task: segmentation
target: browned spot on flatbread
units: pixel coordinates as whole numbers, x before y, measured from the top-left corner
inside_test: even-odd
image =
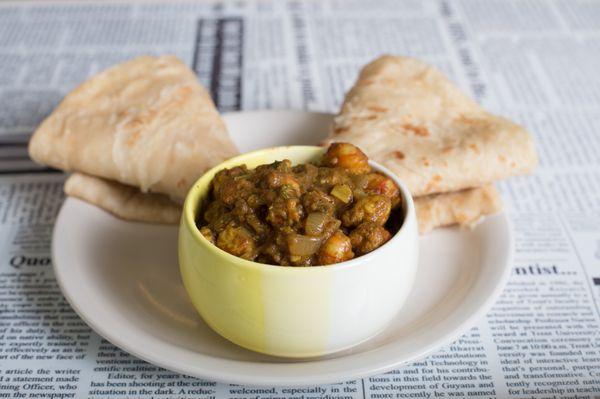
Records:
[[[424,80],[428,73],[427,69],[422,69],[420,72],[415,75],[414,76],[413,78],[415,81],[419,81]]]
[[[181,86],[183,87],[179,87],[176,91],[175,94],[184,98],[185,98],[192,94],[193,90],[194,89],[190,86]]]
[[[454,146],[447,146],[443,148],[442,147],[442,152],[443,154],[447,154],[453,151],[454,150]]]
[[[458,212],[455,214],[458,224],[463,224],[469,221],[469,216],[462,212]]]
[[[141,133],[139,132],[141,131],[137,131],[133,133],[132,133],[128,139],[126,140],[126,144],[128,147],[132,147],[139,139]]]
[[[426,137],[430,134],[428,130],[425,126],[418,126],[408,123],[406,124],[401,125],[404,129],[409,131],[418,136],[422,137]]]
[[[403,159],[405,158],[405,154],[401,151],[395,151],[394,154],[395,157],[399,159]]]
[[[470,145],[469,143],[469,148],[475,152],[475,153],[479,154],[480,152],[479,148],[475,143],[471,143]]]
[[[370,106],[366,108],[368,109],[368,110],[373,112],[380,113],[387,112],[388,110],[387,108],[378,106]]]
[[[502,155],[498,155],[498,158],[500,162],[506,162],[506,157]]]
[[[468,117],[463,114],[460,114],[456,119],[457,121],[462,123],[465,124],[474,124],[478,123],[478,120],[473,118]]]
[[[379,118],[379,116],[377,115],[365,115],[367,116],[353,117],[352,116],[352,121],[369,121],[374,120]]]
[[[516,167],[516,161],[515,163],[514,161],[510,163],[510,165],[512,168]]]
[[[473,118],[460,114],[456,119],[457,122],[467,125],[478,125],[482,128],[483,128],[490,125],[490,123],[488,120],[480,118]]]
[[[193,92],[193,88],[189,86],[182,86],[173,92],[171,97],[167,102],[163,104],[162,109],[163,112],[168,109],[179,109],[186,102]]]
[[[436,186],[441,182],[442,178],[442,176],[438,174],[436,174],[429,180],[425,187],[425,191],[427,192],[431,191],[432,188]]]
[[[423,165],[428,167],[429,165],[430,167],[430,163],[429,161],[426,157],[422,157],[422,159]]]
[[[425,187],[425,192],[427,192],[431,191],[431,189],[438,185],[442,180],[442,176],[438,174],[436,174],[428,181],[426,186]]]
[[[345,126],[347,127],[337,127],[335,128],[333,133],[336,134],[341,134],[348,131],[349,129],[349,127]]]

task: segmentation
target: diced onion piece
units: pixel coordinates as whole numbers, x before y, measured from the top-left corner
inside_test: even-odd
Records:
[[[307,215],[305,226],[305,233],[310,236],[320,236],[323,232],[327,218],[327,214],[320,212],[312,212]]]
[[[332,189],[330,194],[338,199],[344,203],[348,204],[347,203],[351,202],[352,198],[352,191],[348,185],[346,184],[339,184],[335,186]]]
[[[287,242],[290,255],[295,256],[308,256],[312,255],[317,252],[320,247],[321,243],[321,238],[308,236],[299,234],[292,234],[287,237]]]

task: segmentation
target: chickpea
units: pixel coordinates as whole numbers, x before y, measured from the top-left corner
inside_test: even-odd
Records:
[[[261,171],[261,185],[265,188],[272,189],[285,187],[294,191],[299,195],[301,191],[300,183],[296,177],[291,172],[289,161],[286,160],[278,163],[280,167],[274,168],[267,168]]]
[[[303,191],[305,191],[309,188],[312,187],[313,181],[316,177],[318,173],[318,167],[314,165],[310,164],[303,164],[292,167],[292,170],[296,178],[300,184]]]
[[[261,252],[262,252],[261,257],[264,262],[262,263],[282,264],[284,257],[284,255],[280,247],[276,243],[272,242],[267,244],[262,247]]]
[[[372,251],[387,242],[391,237],[391,233],[382,226],[372,222],[364,222],[355,228],[349,235],[350,240],[354,251],[357,255],[362,255]]]
[[[266,173],[261,183],[264,188],[269,189],[278,189],[281,194],[286,198],[295,197],[299,196],[301,192],[300,184],[296,178],[292,175],[287,173],[283,173],[278,171],[271,171]]]
[[[372,173],[366,176],[366,184],[363,190],[368,194],[378,194],[386,196],[390,198],[393,209],[400,203],[400,195],[398,186],[390,178],[379,173]]]
[[[209,226],[212,231],[218,234],[226,228],[229,224],[233,222],[235,218],[231,212],[227,211],[217,215],[209,222]]]
[[[252,191],[253,185],[251,182],[244,178],[249,173],[246,166],[238,166],[231,169],[225,169],[218,172],[213,179],[213,192],[216,199],[221,201],[228,206],[232,206],[239,197],[247,197]]]
[[[308,213],[313,212],[321,212],[329,215],[333,215],[335,208],[335,202],[333,198],[325,193],[321,191],[317,190],[311,190],[302,195],[302,203]]]
[[[258,255],[257,244],[251,233],[246,228],[239,226],[235,226],[230,224],[219,234],[216,243],[219,248],[233,255],[249,260],[253,260]]]
[[[297,193],[299,194],[300,192],[300,184],[296,178],[292,175],[288,174],[285,174],[280,176],[280,182],[279,187],[283,186],[288,187],[292,189]]]
[[[203,215],[206,222],[211,223],[219,218],[223,214],[228,212],[227,207],[220,201],[216,200],[209,203],[207,208]]]
[[[264,222],[258,217],[253,212],[245,217],[245,223],[250,227],[251,227],[256,234],[261,239],[266,238],[270,232],[270,229],[267,223]]]
[[[386,223],[391,211],[391,200],[387,197],[383,195],[369,195],[358,200],[353,206],[353,207],[344,212],[341,219],[344,226],[349,227],[356,226],[364,222],[372,222],[382,226]]]
[[[294,226],[299,224],[305,215],[304,209],[298,198],[287,198],[289,199],[278,198],[268,207],[266,221],[271,224],[271,226],[280,228],[284,226]]]
[[[258,218],[254,209],[250,207],[250,206],[246,200],[240,198],[236,201],[233,209],[231,213],[238,221],[247,226],[251,228],[254,232],[257,235],[261,238],[264,238],[269,232],[269,226]]]
[[[342,231],[338,230],[322,244],[317,254],[318,265],[324,265],[337,263],[351,259],[355,256],[352,250],[352,246],[350,240]]]
[[[325,166],[341,167],[353,173],[367,173],[371,171],[371,169],[368,163],[368,157],[357,147],[348,143],[332,143],[322,158],[322,164]]]
[[[204,226],[200,228],[200,232],[211,244],[215,244],[215,236],[208,226]]]
[[[341,169],[326,167],[319,167],[316,179],[315,179],[317,184],[322,190],[329,191],[336,185],[341,184],[351,184],[351,179],[345,171]]]

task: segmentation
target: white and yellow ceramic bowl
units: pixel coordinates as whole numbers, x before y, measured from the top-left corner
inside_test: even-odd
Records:
[[[243,164],[251,168],[278,160],[289,159],[295,164],[319,160],[325,150],[321,147],[303,146],[290,146],[265,149],[245,154],[231,159],[210,170],[195,183],[186,198],[179,234],[179,262],[183,282],[195,307],[209,326],[225,338],[245,348],[272,355],[290,357],[309,357],[323,355],[351,347],[377,334],[392,320],[404,303],[412,287],[416,272],[418,251],[418,235],[413,200],[404,185],[388,170],[371,161],[372,167],[391,177],[400,188],[403,204],[404,221],[399,231],[385,244],[372,252],[348,261],[328,266],[290,267],[267,265],[246,260],[227,253],[209,242],[201,235],[195,223],[201,205],[208,195],[212,178],[219,170]]]

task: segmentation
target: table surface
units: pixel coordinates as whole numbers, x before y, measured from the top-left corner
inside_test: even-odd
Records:
[[[29,397],[42,393],[56,397],[112,397],[300,398],[507,397],[600,397],[600,73],[600,2],[582,1],[382,1],[372,4],[359,1],[268,1],[176,2],[159,1],[122,3],[78,2],[0,2],[0,253],[4,260],[0,265],[0,396]],[[52,274],[50,247],[53,224],[62,203],[64,174],[30,162],[25,144],[36,127],[52,110],[66,93],[88,77],[109,66],[139,54],[176,54],[196,72],[201,83],[209,90],[220,111],[267,109],[300,109],[336,113],[361,66],[383,53],[411,55],[437,66],[484,107],[526,126],[535,137],[540,163],[535,175],[498,182],[512,224],[515,240],[513,274],[500,300],[482,321],[458,341],[426,359],[384,375],[295,391],[281,388],[251,388],[197,380],[155,367],[119,350],[89,329],[64,300]]]

